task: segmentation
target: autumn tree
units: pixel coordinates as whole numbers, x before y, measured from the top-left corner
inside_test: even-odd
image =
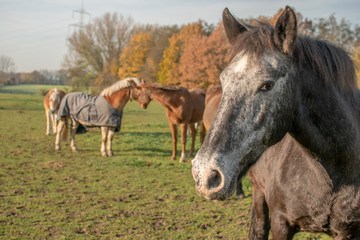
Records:
[[[353,53],[353,59],[356,71],[357,83],[358,88],[360,88],[360,48],[354,48]]]
[[[118,71],[118,77],[121,79],[128,77],[144,78],[146,76],[141,76],[142,69],[149,55],[149,52],[153,44],[151,37],[149,33],[140,32],[140,33],[133,35],[133,36],[125,48],[122,52],[119,59],[120,63],[120,67]]]
[[[158,80],[160,83],[172,85],[180,85],[180,79],[179,66],[180,58],[186,46],[191,40],[192,38],[201,36],[205,34],[201,20],[197,22],[187,25],[177,34],[172,35],[169,40],[169,47],[165,49],[163,55],[163,59],[159,65]]]
[[[140,74],[141,78],[145,79],[149,82],[157,82],[157,74],[159,70],[159,64],[163,59],[163,55],[164,51],[169,45],[168,39],[175,33],[179,33],[179,28],[177,25],[167,26],[163,26],[152,25],[144,27],[144,30],[150,34],[153,43],[151,48],[150,48],[148,56],[143,66]]]
[[[15,84],[16,80],[15,82],[16,77],[15,76],[16,66],[14,61],[11,57],[3,55],[1,55],[0,58],[0,85],[9,84]]]
[[[125,18],[122,16],[115,13],[114,14],[106,13],[103,17],[95,19],[92,23],[88,24],[85,28],[80,29],[72,34],[68,40],[68,54],[65,56],[63,66],[69,73],[71,78],[76,79],[80,81],[84,79],[86,85],[90,77],[94,79],[95,88],[100,89],[114,82],[117,78],[117,73],[119,66],[119,56],[131,37],[132,36],[133,22],[132,18]]]
[[[221,23],[212,33],[210,36],[200,35],[202,36],[193,37],[185,47],[182,55],[180,59],[179,69],[181,85],[190,88],[198,87],[206,89],[209,85],[215,85],[219,84],[219,75],[229,62],[229,44],[224,32],[223,24]]]

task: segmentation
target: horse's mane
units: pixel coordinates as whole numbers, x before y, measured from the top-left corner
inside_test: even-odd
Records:
[[[130,87],[130,85],[129,81],[132,80],[138,85],[141,83],[139,79],[132,77],[131,77],[121,80],[118,81],[112,85],[104,89],[100,94],[102,96],[107,96],[111,95],[116,92],[124,88]]]
[[[143,87],[157,89],[167,91],[174,91],[187,90],[186,88],[179,86],[171,86],[165,85],[158,83],[147,83],[143,84]]]
[[[344,91],[357,89],[355,67],[353,62],[345,51],[338,47],[328,42],[316,39],[298,35],[292,54],[292,60],[299,68],[308,69],[318,74],[319,78],[329,84],[334,84],[339,90]],[[254,61],[259,60],[265,51],[279,51],[276,47],[274,41],[274,27],[266,23],[259,22],[255,25],[246,25],[248,30],[237,37],[233,43],[232,56],[233,58],[238,52],[242,52],[245,54],[249,54]]]

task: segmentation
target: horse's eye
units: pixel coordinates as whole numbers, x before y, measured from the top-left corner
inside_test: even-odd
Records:
[[[274,82],[270,81],[269,82],[265,82],[260,88],[259,90],[262,91],[268,91],[272,89],[274,85]]]

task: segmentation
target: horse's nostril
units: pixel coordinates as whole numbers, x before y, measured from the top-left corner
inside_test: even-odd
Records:
[[[221,183],[221,176],[219,172],[220,171],[214,170],[212,170],[209,176],[208,183],[208,187],[209,189],[213,188],[217,188]]]

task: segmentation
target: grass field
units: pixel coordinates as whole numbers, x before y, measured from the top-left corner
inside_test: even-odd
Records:
[[[41,94],[53,88],[57,88],[66,92],[70,92],[71,88],[70,86],[60,85],[42,85],[23,84],[19,85],[12,85],[4,86],[0,87],[0,93],[4,93],[21,94],[27,94],[36,95]]]
[[[39,95],[22,95],[0,94],[0,239],[246,239],[248,229],[251,201],[251,186],[247,178],[243,180],[246,199],[239,201],[232,197],[224,201],[210,201],[196,195],[191,174],[191,157],[185,164],[170,160],[172,148],[171,137],[163,107],[153,102],[146,111],[139,108],[136,102],[129,102],[125,108],[122,129],[115,137],[113,147],[115,157],[106,158],[100,157],[100,131],[94,128],[87,133],[76,137],[79,152],[72,153],[68,142],[63,142],[61,151],[54,151],[54,135],[45,136],[46,123],[42,103],[43,97]],[[298,234],[294,239],[331,239],[323,235],[314,234]],[[199,148],[199,138],[195,147]]]

